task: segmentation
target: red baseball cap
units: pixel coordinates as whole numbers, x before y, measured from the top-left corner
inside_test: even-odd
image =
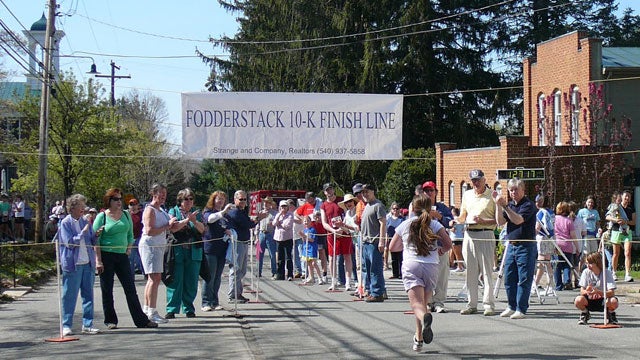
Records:
[[[430,188],[437,190],[436,183],[432,181],[426,181],[422,186],[423,189]]]

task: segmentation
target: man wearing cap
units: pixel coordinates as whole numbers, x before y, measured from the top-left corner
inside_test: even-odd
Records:
[[[58,221],[59,223],[58,217],[54,214],[53,214],[49,216],[49,220],[46,225],[45,228],[45,232],[46,240],[50,242],[51,241],[52,241],[56,234],[58,230]]]
[[[492,198],[492,190],[487,187],[483,171],[475,168],[468,174],[474,187],[463,194],[458,221],[466,224],[462,249],[467,268],[466,277],[466,283],[469,294],[467,307],[461,311],[462,316],[477,313],[479,275],[482,274],[484,283],[483,296],[484,316],[494,316],[494,300],[492,292],[493,286],[492,274],[495,245],[494,229],[496,224],[495,216],[496,206]]]
[[[369,295],[365,299],[366,302],[383,302],[386,290],[383,271],[383,254],[387,240],[386,227],[386,210],[384,206],[375,196],[375,188],[371,185],[365,184],[362,188],[362,196],[367,203],[363,212],[361,222],[361,231],[363,244],[362,257],[362,270],[364,274],[365,284],[369,284],[367,288]]]
[[[293,264],[292,260],[293,240],[293,232],[294,220],[293,215],[289,210],[289,203],[286,199],[279,202],[279,207],[278,212],[271,223],[274,227],[274,239],[277,244],[277,280],[285,280],[285,266],[286,264],[287,276],[287,280],[291,281],[293,278]]]
[[[360,225],[362,216],[362,214],[366,205],[366,203],[364,200],[362,195],[363,185],[362,183],[356,183],[352,188],[353,195],[357,197],[358,198],[358,202],[356,208],[356,221],[357,225]]]
[[[349,232],[342,229],[344,212],[342,208],[337,203],[334,189],[332,183],[327,183],[322,186],[327,200],[321,204],[321,218],[323,227],[328,232],[327,240],[328,256],[330,260],[330,272],[332,280],[329,290],[336,290],[338,277],[337,270],[337,255],[344,255],[345,265],[347,272],[347,280],[351,278],[351,251],[352,247],[351,238]]]
[[[262,200],[263,208],[267,213],[266,217],[261,220],[258,227],[258,237],[260,242],[261,252],[259,256],[258,272],[258,276],[262,278],[262,273],[264,258],[264,254],[268,248],[270,256],[271,275],[274,280],[277,278],[277,265],[276,261],[277,255],[277,245],[273,239],[274,229],[272,222],[277,213],[275,201],[269,195]]]
[[[513,319],[523,319],[529,306],[530,291],[535,269],[537,254],[537,244],[533,240],[535,236],[536,214],[536,205],[525,194],[525,182],[515,178],[508,181],[508,190],[512,201],[508,201],[494,190],[492,195],[497,206],[496,213],[496,222],[500,225],[506,224],[506,238],[509,242],[504,257],[504,284],[507,295],[508,307],[501,313],[500,317],[509,317]]]
[[[448,312],[444,305],[444,301],[446,300],[449,276],[449,250],[439,256],[439,268],[438,279],[436,284],[436,288],[432,297],[430,306],[432,310],[438,313]],[[431,218],[439,222],[445,229],[449,229],[451,220],[453,220],[453,216],[450,209],[443,203],[437,201],[438,190],[434,181],[428,181],[423,184],[423,192],[431,199],[432,207],[430,214]]]

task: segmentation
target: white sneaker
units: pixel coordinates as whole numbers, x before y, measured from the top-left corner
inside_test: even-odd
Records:
[[[101,330],[91,327],[84,327],[83,325],[82,330],[82,334],[94,335],[97,334],[101,333]]]
[[[525,314],[519,311],[515,311],[510,317],[512,319],[521,319],[525,318]]]
[[[613,280],[616,281],[618,280],[618,278],[615,272],[613,274]]]
[[[515,311],[509,308],[506,308],[500,315],[500,317],[509,317],[515,313]]]
[[[212,307],[207,305],[208,306],[204,306],[200,309],[204,312],[208,312],[212,311]]]
[[[625,277],[625,280],[623,281],[628,282],[633,282],[634,280],[628,273]]]
[[[336,289],[336,288],[335,284],[331,284],[329,288],[327,289],[330,291],[332,291]]]
[[[224,308],[220,305],[218,305],[214,307],[214,310],[217,311],[224,310]]]
[[[350,283],[347,283],[345,286],[345,291],[352,291],[354,290]]]
[[[73,335],[73,333],[72,329],[67,327],[63,327],[62,335],[65,336]]]
[[[159,323],[165,324],[169,322],[168,320],[161,316],[159,314],[156,310],[152,315],[149,316],[149,320],[156,323],[161,324]]]
[[[324,285],[326,284],[326,280],[324,278],[320,278],[318,282],[319,285]]]

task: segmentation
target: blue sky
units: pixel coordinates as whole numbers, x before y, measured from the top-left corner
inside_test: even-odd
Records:
[[[56,27],[66,32],[60,47],[61,54],[93,57],[100,73],[109,75],[111,59],[121,68],[115,75],[131,75],[131,79],[116,80],[116,98],[135,88],[141,92],[149,92],[165,101],[169,115],[164,129],[171,143],[179,145],[181,141],[181,92],[202,91],[210,69],[195,56],[196,47],[205,54],[224,55],[220,49],[215,49],[206,39],[224,35],[233,36],[237,30],[236,15],[229,13],[220,6],[216,0],[147,1],[141,0],[59,0],[59,12],[65,15],[56,18]],[[22,32],[22,25],[28,29],[46,10],[47,0],[2,0],[11,11],[13,15],[0,2],[0,17],[14,31]],[[60,58],[61,70],[72,70],[79,79],[86,80],[92,60],[84,58]],[[12,81],[24,81],[20,68],[7,57],[3,67],[16,70],[18,74]],[[638,14],[640,7],[640,0],[620,0],[620,9],[631,7]],[[109,78],[98,79],[108,91]],[[180,56],[180,58],[158,58]]]
[[[195,56],[196,47],[205,54],[224,54],[220,49],[216,49],[207,41],[209,37],[233,36],[237,28],[234,15],[227,12],[214,0],[147,1],[135,0],[126,1],[118,0],[59,0],[60,12],[67,15],[56,18],[56,28],[66,32],[60,47],[60,53],[94,57],[99,73],[110,75],[110,61],[114,61],[121,69],[116,71],[116,75],[131,75],[131,79],[116,79],[115,92],[118,97],[134,89],[143,92],[147,91],[165,101],[169,115],[164,129],[171,143],[181,143],[180,92],[203,90],[210,69]],[[0,17],[13,30],[22,33],[22,25],[28,29],[46,12],[46,0],[2,0],[21,23],[14,19],[5,6],[0,3]],[[85,74],[91,66],[91,58],[60,58],[61,70],[72,70],[77,78],[86,80],[90,75]],[[21,70],[9,57],[4,60],[4,68]],[[23,71],[18,71],[12,81],[24,81]],[[110,82],[108,78],[98,79],[109,92]],[[149,57],[192,56],[178,59],[145,58]],[[145,35],[134,31],[154,34],[159,36]],[[177,40],[166,37],[183,38],[189,40]]]

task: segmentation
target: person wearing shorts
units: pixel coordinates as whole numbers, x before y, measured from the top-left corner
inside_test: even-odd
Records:
[[[574,304],[581,312],[580,318],[577,324],[586,325],[590,318],[590,311],[604,311],[605,303],[605,294],[606,296],[607,323],[614,324],[618,323],[615,311],[618,307],[618,300],[615,296],[616,285],[611,271],[605,268],[606,295],[602,284],[602,272],[603,270],[601,253],[593,252],[586,256],[587,267],[582,273],[579,281],[580,289],[580,294],[574,299]]]
[[[415,216],[401,223],[396,229],[390,244],[391,249],[402,243],[403,251],[402,279],[405,291],[408,293],[409,301],[415,315],[416,329],[413,339],[413,351],[420,351],[424,343],[429,344],[433,338],[433,331],[431,330],[432,316],[427,305],[435,289],[440,270],[439,266],[440,256],[447,253],[451,249],[452,243],[444,226],[430,217],[431,203],[431,198],[423,196],[416,196],[411,204]],[[437,247],[440,241],[441,246]]]
[[[351,258],[352,242],[350,234],[348,230],[344,228],[343,224],[344,211],[338,204],[334,189],[332,184],[327,183],[322,186],[327,200],[322,203],[320,208],[322,225],[327,232],[327,251],[330,262],[330,272],[332,280],[329,290],[336,290],[338,280],[337,263],[336,263],[338,255],[349,255],[344,257],[345,263],[346,279],[351,279],[352,265]]]
[[[159,314],[156,309],[158,288],[161,281],[161,275],[163,271],[164,259],[164,254],[166,243],[166,231],[170,229],[176,221],[175,218],[171,218],[161,207],[166,200],[167,190],[165,186],[160,184],[154,184],[150,193],[152,200],[145,209],[142,216],[143,227],[139,245],[140,256],[144,271],[144,273],[148,275],[144,293],[144,303],[143,310],[148,316],[151,321],[158,323],[167,323],[168,321]]]

